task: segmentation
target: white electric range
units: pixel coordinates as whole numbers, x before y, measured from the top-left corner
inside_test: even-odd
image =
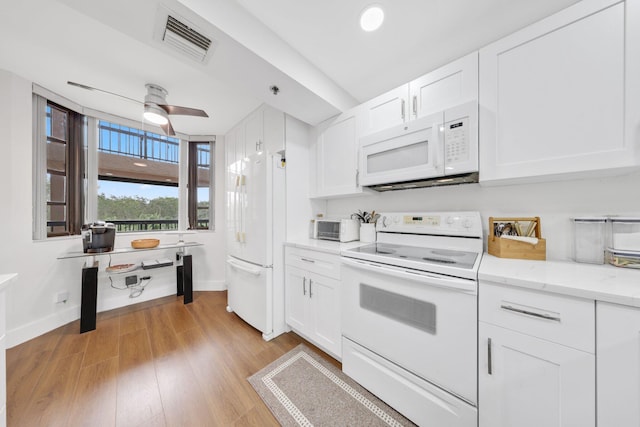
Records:
[[[377,222],[377,242],[342,252],[343,332],[343,371],[419,425],[456,426],[477,426],[477,274],[483,251],[481,216],[478,212],[430,212],[426,213],[384,213]]]

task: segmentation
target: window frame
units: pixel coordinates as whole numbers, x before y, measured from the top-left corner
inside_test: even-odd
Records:
[[[188,155],[188,170],[187,191],[188,211],[187,218],[189,230],[215,230],[214,221],[214,208],[213,197],[215,185],[215,142],[211,140],[202,141],[198,140],[190,140],[188,144],[189,148]],[[198,202],[199,202],[197,194],[198,190],[198,145],[209,144],[209,180],[210,184],[209,189],[208,212],[209,210],[208,227],[198,227]],[[214,183],[213,187],[210,183]]]
[[[101,120],[128,127],[140,129],[141,122],[83,107],[46,89],[33,84],[33,181],[33,240],[42,240],[80,235],[82,224],[97,220],[98,180],[98,156],[99,124]],[[74,134],[82,136],[81,150],[76,149],[76,159],[82,163],[82,173],[78,175],[75,168],[72,176],[76,177],[72,194],[76,204],[73,210],[74,224],[70,232],[50,237],[47,232],[46,177],[46,106],[48,101],[82,116],[81,127],[74,123]],[[178,230],[185,230],[189,228],[189,200],[193,200],[188,196],[189,149],[190,141],[210,143],[209,229],[200,228],[196,231],[215,231],[215,193],[216,189],[215,172],[215,136],[191,136],[176,132],[176,137],[179,141],[179,195]],[[159,127],[143,123],[142,130],[162,135],[163,131]],[[130,232],[148,233],[156,230]],[[71,211],[67,217],[71,218]],[[70,186],[71,180],[67,180]]]

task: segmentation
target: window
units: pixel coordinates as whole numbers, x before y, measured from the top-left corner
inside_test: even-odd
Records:
[[[33,91],[47,95],[34,94],[33,110],[34,126],[34,203],[34,239],[80,234],[82,224],[102,220],[116,223],[117,232],[174,230],[187,228],[204,230],[213,228],[213,178],[214,138],[209,136],[208,141],[188,142],[189,136],[172,137],[136,128],[136,122],[99,113],[85,116],[77,112],[85,109],[40,87]],[[109,122],[91,116],[110,117]],[[50,96],[56,103],[47,100]]]
[[[211,145],[212,147],[212,142],[189,142],[189,167],[188,198],[188,211],[189,225],[191,229],[209,229],[209,224],[212,213],[210,207],[212,204],[210,199],[211,195],[210,191],[212,179]]]
[[[98,181],[97,210],[99,219],[114,223],[118,232],[162,230],[178,230],[179,190],[179,139],[100,120],[98,126]]]
[[[46,108],[46,122],[45,127],[46,145],[46,220],[47,236],[58,236],[74,234],[79,234],[82,225],[83,213],[83,189],[84,168],[83,117],[79,114],[48,101]]]

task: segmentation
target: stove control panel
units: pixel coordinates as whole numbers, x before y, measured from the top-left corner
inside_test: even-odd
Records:
[[[482,230],[481,217],[479,212],[432,212],[428,213],[382,213],[377,223],[377,231],[384,232],[389,232],[419,234],[452,235],[459,236],[477,237],[482,238]]]
[[[440,216],[421,216],[405,215],[403,218],[403,224],[408,225],[420,225],[439,226],[441,218]]]

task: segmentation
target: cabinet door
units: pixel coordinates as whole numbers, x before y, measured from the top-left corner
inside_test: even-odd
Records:
[[[414,119],[447,109],[464,103],[478,99],[478,53],[474,52],[429,73],[409,83],[410,101],[410,117]]]
[[[625,3],[612,0],[581,2],[492,44],[480,50],[480,182],[519,181],[537,181],[557,179],[563,176],[583,176],[588,172],[601,172],[634,165],[638,161],[634,156],[634,144],[625,142]]]
[[[636,426],[640,425],[640,356],[640,309],[612,304],[597,302],[597,362],[598,402],[598,426]]]
[[[245,138],[245,155],[249,156],[252,154],[260,152],[263,148],[263,112],[262,108],[255,111],[244,120]]]
[[[270,154],[281,152],[285,149],[285,116],[283,112],[265,105],[263,113],[263,144],[261,145],[261,149],[265,149]]]
[[[327,197],[362,193],[358,183],[357,170],[357,129],[356,116],[353,111],[339,116],[322,129],[318,135],[316,147],[316,196],[321,197]]]
[[[577,426],[584,427],[595,426],[595,355],[536,338],[479,321],[479,427],[532,427]]]
[[[288,265],[285,268],[285,296],[286,294],[285,309],[286,323],[292,328],[302,333],[306,333],[308,326],[307,316],[309,301],[309,289],[308,280],[306,276],[307,272],[296,267]]]
[[[409,92],[409,86],[406,84],[377,97],[363,104],[359,110],[360,126],[362,136],[373,133],[401,124],[410,119]]]
[[[309,274],[309,299],[311,303],[311,311],[313,318],[310,324],[313,329],[310,333],[312,338],[322,347],[336,355],[341,356],[341,306],[340,281],[338,280],[315,274]]]

